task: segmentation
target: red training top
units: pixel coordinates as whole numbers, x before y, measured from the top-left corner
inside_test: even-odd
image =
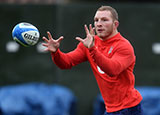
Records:
[[[138,91],[134,88],[135,80],[133,72],[134,67],[135,63],[135,59],[134,50],[132,46],[129,42],[129,41],[124,38],[119,33],[114,36],[104,41],[102,40],[97,36],[95,36],[95,44],[93,47],[89,49],[85,47],[82,43],[79,43],[76,49],[68,53],[64,53],[62,52],[58,49],[55,53],[51,53],[52,57],[52,59],[56,65],[62,69],[68,69],[80,63],[85,61],[89,61],[90,64],[98,84],[101,93],[104,100],[105,105],[107,112],[114,112],[123,109],[135,106],[141,102],[142,98],[142,97]]]

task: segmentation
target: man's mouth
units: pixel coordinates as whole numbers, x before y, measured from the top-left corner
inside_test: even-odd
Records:
[[[105,30],[101,29],[97,29],[97,31],[101,33],[102,32]]]

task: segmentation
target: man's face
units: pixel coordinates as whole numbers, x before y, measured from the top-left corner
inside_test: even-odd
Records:
[[[115,26],[115,21],[113,21],[111,12],[109,11],[97,11],[94,18],[94,24],[97,35],[102,39],[106,39],[110,37],[117,28]]]

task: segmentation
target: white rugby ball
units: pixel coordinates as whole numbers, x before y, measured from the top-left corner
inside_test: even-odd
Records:
[[[23,22],[18,24],[13,28],[12,32],[12,36],[15,41],[22,45],[28,47],[26,46],[31,46],[35,45],[38,41],[40,36],[40,34],[37,28],[33,25],[29,23]]]

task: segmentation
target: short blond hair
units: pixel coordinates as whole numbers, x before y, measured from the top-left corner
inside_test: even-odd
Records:
[[[118,20],[118,13],[117,12],[113,7],[109,6],[101,6],[100,9],[99,7],[97,11],[110,11],[112,15],[113,20]]]

